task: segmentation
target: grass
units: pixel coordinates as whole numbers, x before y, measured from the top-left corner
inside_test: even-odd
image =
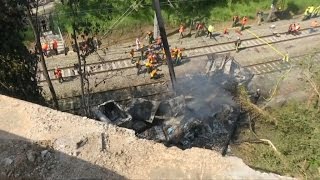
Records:
[[[320,126],[317,118],[320,117],[320,113],[315,109],[306,108],[297,103],[293,102],[280,109],[273,109],[271,113],[276,117],[278,121],[277,125],[267,123],[261,119],[256,122],[256,131],[259,137],[271,140],[278,150],[283,155],[284,159],[279,158],[276,154],[268,145],[260,144],[253,144],[245,143],[236,148],[235,149],[235,153],[243,159],[249,165],[256,168],[285,175],[314,179],[320,177],[320,152],[319,148],[320,136]],[[249,137],[251,132],[247,131],[242,135]]]
[[[239,95],[239,102],[241,102],[242,107],[250,113],[251,117],[256,117],[250,128],[246,127],[240,127],[239,133],[237,136],[237,142],[243,142],[238,145],[233,145],[232,149],[234,154],[244,160],[246,164],[256,169],[288,176],[292,176],[305,179],[320,179],[320,126],[319,122],[320,112],[317,106],[317,98],[311,99],[313,101],[304,103],[290,102],[283,107],[270,109],[267,111],[260,109],[250,103],[247,94],[243,88],[240,88]],[[314,69],[313,74],[313,81],[320,85],[319,66],[316,65],[310,69]],[[260,138],[270,140],[277,149],[277,152],[267,144],[260,142],[258,144],[255,134]]]
[[[168,6],[162,6],[162,14],[167,27],[178,27],[180,23],[189,24],[191,19],[204,21],[208,24],[230,24],[233,15],[245,16],[249,16],[249,21],[255,19],[257,10],[261,10],[266,12],[270,10],[271,0],[220,0],[214,1],[210,0],[206,1],[201,0],[199,3],[185,3],[174,9]],[[133,11],[130,15],[125,17],[114,29],[116,30],[124,31],[130,32],[128,31],[142,27],[144,30],[146,26],[152,27],[154,14],[153,10],[151,6],[146,6],[137,11]],[[93,11],[90,13],[81,14],[82,17],[78,18],[92,23],[99,31],[100,34],[104,34],[109,29],[111,25],[115,23],[122,14],[123,10],[112,14],[112,19],[107,19],[106,14],[101,15],[97,12]],[[316,5],[320,5],[319,0],[287,0],[285,8],[287,8],[294,14],[299,14],[303,13],[306,7],[312,4]],[[72,31],[70,18],[70,14],[62,15],[65,11],[69,12],[65,8],[58,4],[57,9],[61,14],[56,16],[54,21],[58,21],[61,28],[65,32],[71,33]],[[99,23],[98,27],[94,25]],[[97,32],[95,29],[93,32]]]

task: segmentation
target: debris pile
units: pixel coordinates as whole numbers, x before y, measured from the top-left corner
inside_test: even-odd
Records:
[[[198,75],[193,75],[179,80],[176,89],[177,96],[163,101],[151,101],[139,98],[133,99],[131,104],[127,107],[123,108],[114,101],[109,101],[98,106],[94,111],[97,119],[135,130],[138,137],[149,139],[164,143],[168,146],[177,146],[183,149],[194,147],[198,147],[221,150],[227,145],[237,121],[240,116],[240,106],[233,100],[235,91],[237,86],[249,82],[252,77],[252,75],[238,65],[231,56],[225,56],[211,55],[205,69],[205,73]],[[117,107],[115,112],[113,107]]]

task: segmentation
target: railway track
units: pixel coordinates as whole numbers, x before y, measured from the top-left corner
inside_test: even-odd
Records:
[[[112,99],[118,102],[125,102],[129,101],[133,98],[153,98],[156,96],[162,96],[170,94],[170,90],[168,90],[168,85],[166,80],[160,80],[162,81],[157,81],[145,83],[129,87],[124,87],[105,91],[91,94],[91,106],[95,106]],[[302,62],[309,54],[305,54],[289,58],[291,62],[295,63],[291,63],[281,60],[283,59],[278,59],[270,61],[258,63],[247,65],[242,67],[246,69],[255,75],[261,75],[269,73],[279,72],[284,71],[290,69],[292,65],[297,66],[296,62]],[[73,113],[80,112],[81,106],[81,96],[76,96],[74,97],[63,98],[59,100],[59,106],[62,107],[62,111],[67,112]],[[320,52],[315,52],[312,57],[314,62],[320,62]]]
[[[296,64],[295,63],[296,62],[301,62],[306,59],[309,54],[303,54],[305,55],[301,55],[292,57],[289,58],[289,62],[283,61],[282,59],[278,59],[270,61],[253,64],[244,66],[242,67],[245,68],[255,75],[261,75],[269,73],[278,72],[280,72],[291,68],[292,65],[294,67],[298,65]],[[316,52],[313,54],[312,61],[315,62],[320,62],[320,52]],[[292,62],[293,62],[293,63],[289,63]]]
[[[167,82],[162,80],[160,81],[151,82],[147,83],[143,83],[138,85],[127,87],[118,88],[101,92],[96,93],[92,93],[90,99],[90,106],[95,106],[109,100],[114,100],[117,102],[129,101],[133,98],[144,98],[153,97],[159,95],[164,95],[169,92]],[[76,112],[80,110],[81,108],[81,96],[74,96],[76,97],[72,97],[62,98],[58,100],[59,106],[63,112]]]
[[[255,47],[264,46],[266,42],[273,44],[300,39],[313,36],[320,35],[320,31],[313,33],[309,34],[309,28],[301,30],[301,34],[297,36],[288,35],[284,35],[286,32],[282,32],[280,37],[273,35],[274,34],[259,37],[263,40],[255,38],[250,38],[242,40],[241,48],[251,48]],[[91,74],[96,74],[108,72],[112,71],[116,71],[135,68],[134,64],[132,64],[130,58],[124,58],[106,61],[100,56],[98,57],[102,58],[101,62],[97,62],[86,65],[86,69],[85,71]],[[185,49],[183,53],[186,57],[184,58],[194,58],[205,55],[215,53],[223,53],[230,52],[235,50],[234,43],[232,40],[232,42],[228,42],[217,44],[212,44],[201,46]],[[63,76],[64,78],[79,76],[78,72],[73,67],[69,66],[70,67],[65,67],[61,68]],[[46,81],[42,72],[38,72],[38,82]],[[53,73],[54,69],[48,70],[51,80],[57,80]]]

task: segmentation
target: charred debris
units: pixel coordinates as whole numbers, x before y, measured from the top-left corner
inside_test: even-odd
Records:
[[[178,83],[176,89],[176,96],[162,101],[156,101],[139,98],[134,98],[131,103],[126,108],[113,101],[108,101],[92,109],[95,119],[122,127],[133,129],[138,137],[156,141],[163,143],[167,146],[176,146],[182,149],[194,147],[198,147],[218,150],[225,154],[236,127],[237,122],[243,113],[234,99],[236,89],[240,85],[246,86],[253,76],[247,70],[242,68],[233,58],[227,55],[210,55],[203,74],[191,75],[182,79],[178,79]]]

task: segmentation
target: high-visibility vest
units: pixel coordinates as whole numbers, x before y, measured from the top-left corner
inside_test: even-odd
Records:
[[[209,24],[208,31],[212,33],[214,30],[214,26],[210,25]]]
[[[315,9],[314,6],[310,6],[309,9],[309,13],[313,13],[314,9]]]
[[[244,17],[242,20],[242,25],[245,25],[247,22],[247,18]]]
[[[44,50],[48,50],[48,43],[47,45],[46,43],[42,45],[42,49]]]
[[[177,54],[178,52],[177,57],[180,58],[182,57],[182,50],[180,49],[178,49],[178,50]]]
[[[62,77],[62,73],[60,69],[56,69],[54,72],[54,73],[57,78]]]
[[[157,74],[157,70],[155,68],[150,74],[150,75],[152,78],[156,76]]]

